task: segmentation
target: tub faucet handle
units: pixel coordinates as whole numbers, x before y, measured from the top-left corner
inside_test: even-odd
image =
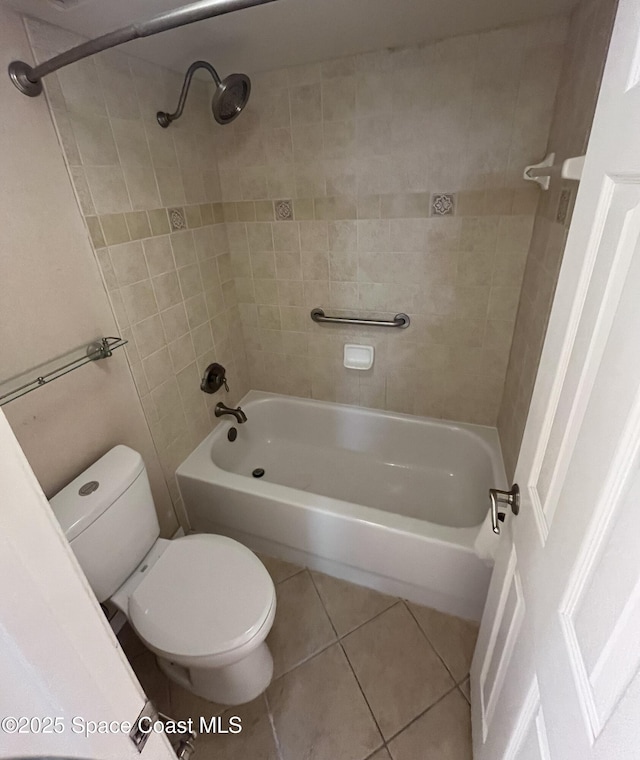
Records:
[[[202,391],[212,394],[218,391],[223,386],[228,393],[229,389],[226,377],[226,371],[224,367],[217,363],[211,363],[206,369],[202,378],[200,387]]]

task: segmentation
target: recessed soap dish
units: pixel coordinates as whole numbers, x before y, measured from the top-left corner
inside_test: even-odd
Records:
[[[347,368],[361,370],[367,370],[372,367],[374,358],[374,346],[351,344],[344,344],[344,366]]]

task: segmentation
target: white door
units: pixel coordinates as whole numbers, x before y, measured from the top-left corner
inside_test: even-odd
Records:
[[[503,525],[500,546],[471,671],[474,760],[638,760],[640,756],[640,6],[638,0],[621,0],[610,48],[587,155],[515,479],[522,491],[520,516],[509,515]]]
[[[145,697],[103,615],[4,416],[0,410],[0,757],[75,757],[93,760],[176,760],[165,735],[151,733],[140,755],[129,737],[125,722],[134,723],[145,703]]]

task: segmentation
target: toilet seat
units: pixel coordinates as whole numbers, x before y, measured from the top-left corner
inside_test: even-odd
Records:
[[[220,535],[198,534],[171,541],[129,598],[128,608],[130,621],[141,638],[154,650],[184,658],[208,657],[229,652],[246,644],[257,635],[272,612],[275,601],[275,588],[266,568],[250,550],[236,541]]]

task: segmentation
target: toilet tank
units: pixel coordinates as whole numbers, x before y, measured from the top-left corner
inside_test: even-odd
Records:
[[[129,576],[158,538],[160,530],[146,471],[141,455],[125,445],[118,445],[109,451],[51,499],[50,504],[91,586],[100,602],[109,598]]]

